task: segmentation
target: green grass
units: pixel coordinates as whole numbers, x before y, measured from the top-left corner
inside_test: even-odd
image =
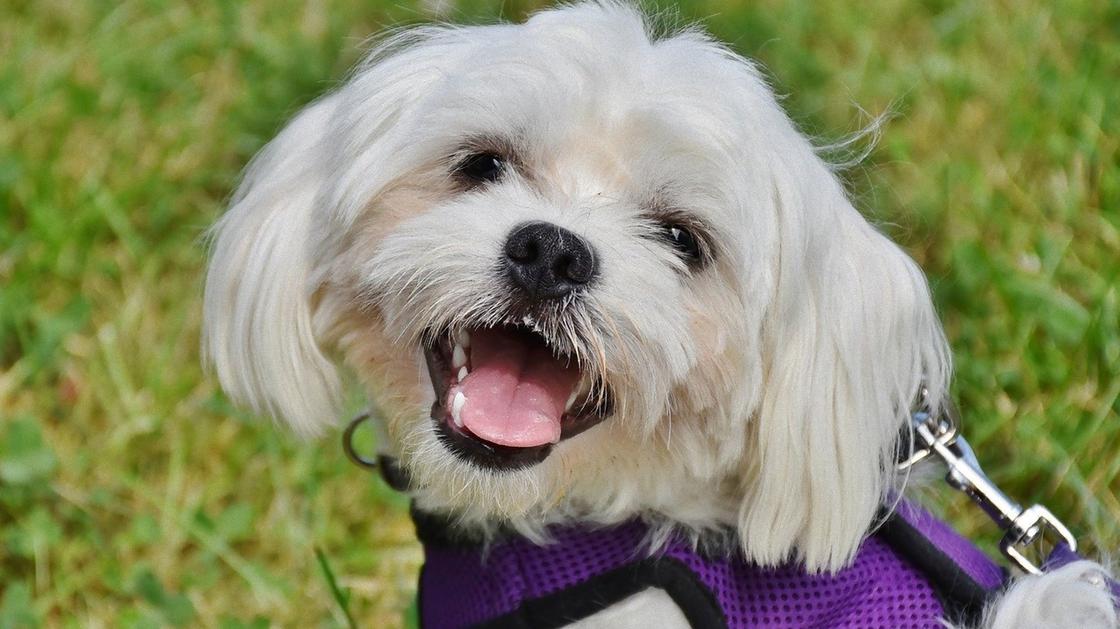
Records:
[[[397,627],[410,612],[419,557],[401,499],[344,460],[335,440],[304,444],[230,407],[197,364],[203,231],[220,212],[242,165],[298,107],[329,87],[360,54],[362,40],[385,26],[420,19],[423,13],[406,0],[226,2],[9,0],[0,7],[0,626],[348,626]],[[862,206],[908,248],[929,273],[959,367],[955,387],[973,443],[995,479],[1022,501],[1042,501],[1103,548],[1120,549],[1120,166],[1120,6],[1114,1],[1069,0],[881,2],[873,10],[835,3],[694,0],[681,9],[765,64],[798,122],[826,142],[867,122],[858,109],[896,114],[869,160],[846,175]],[[982,517],[955,497],[947,511],[963,530],[993,539]],[[498,13],[497,3],[473,2],[462,13],[479,20]],[[504,15],[521,17],[531,3],[504,3]]]

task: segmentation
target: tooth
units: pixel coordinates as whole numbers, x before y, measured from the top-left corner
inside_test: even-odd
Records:
[[[462,428],[464,425],[461,418],[461,412],[466,402],[465,396],[461,391],[457,391],[453,400],[451,412],[453,421],[456,427]]]
[[[459,330],[455,335],[455,340],[456,344],[461,346],[466,349],[470,347],[470,333],[465,330]]]
[[[565,408],[565,412],[569,411],[576,400],[579,392],[579,388],[573,390],[568,399]]]
[[[469,373],[466,366],[464,366],[459,368],[458,374],[458,378],[459,382],[463,382]]]
[[[466,365],[467,360],[463,346],[456,344],[453,351],[453,357],[452,364],[454,369],[458,369]]]

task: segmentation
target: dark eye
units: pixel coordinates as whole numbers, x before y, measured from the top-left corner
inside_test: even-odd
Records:
[[[499,179],[505,168],[505,161],[497,154],[487,152],[472,154],[459,162],[455,169],[455,174],[470,182],[477,183],[493,182]]]
[[[700,261],[702,257],[700,243],[693,233],[686,228],[675,224],[668,224],[663,227],[665,237],[685,258],[687,262],[692,263]]]

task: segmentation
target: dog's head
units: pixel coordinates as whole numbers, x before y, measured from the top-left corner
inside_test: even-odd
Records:
[[[253,161],[226,217],[217,225],[206,291],[206,351],[230,395],[309,434],[336,420],[339,387],[335,356],[360,376],[386,418],[387,447],[411,474],[421,507],[452,511],[466,523],[506,522],[531,533],[543,523],[573,518],[608,521],[648,512],[692,528],[737,525],[747,555],[767,564],[799,556],[812,568],[838,567],[855,551],[889,485],[896,440],[921,385],[937,394],[947,385],[947,350],[922,275],[909,258],[853,210],[838,180],[784,113],[754,65],[693,30],[655,37],[636,11],[620,4],[585,4],[537,14],[523,25],[411,30],[384,43],[340,87],[307,108]]]

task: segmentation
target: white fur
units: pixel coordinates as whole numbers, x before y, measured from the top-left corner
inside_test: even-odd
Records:
[[[213,364],[226,391],[256,411],[293,419],[292,425],[302,432],[309,433],[309,424],[297,418],[321,417],[335,412],[339,391],[338,377],[313,335],[307,276],[311,251],[306,235],[312,229],[312,209],[324,165],[316,157],[322,137],[328,127],[331,112],[327,102],[307,108],[252,161],[229,210],[214,228],[215,239],[206,285],[204,348],[205,359]]]
[[[1015,629],[1027,627],[1034,629],[1115,629],[1120,627],[1114,601],[1106,583],[1107,573],[1098,563],[1087,561],[1077,561],[1041,576],[1028,576],[1017,579],[998,601],[988,609],[982,625],[990,629]]]
[[[833,172],[786,116],[755,66],[693,28],[659,35],[628,5],[603,1],[538,13],[523,25],[419,28],[395,35],[377,47],[342,85],[303,111],[251,164],[229,211],[216,227],[206,290],[206,354],[230,395],[311,435],[336,421],[340,380],[328,355],[338,355],[361,378],[387,415],[388,448],[411,471],[420,507],[457,514],[463,526],[487,529],[504,522],[538,538],[549,523],[577,520],[615,522],[641,514],[661,526],[700,531],[734,525],[748,557],[766,565],[800,557],[810,570],[837,570],[851,560],[891,485],[896,438],[923,383],[937,406],[950,378],[949,354],[920,269],[854,209]],[[500,320],[507,300],[493,270],[510,228],[528,220],[547,220],[585,237],[600,258],[601,277],[585,300],[567,302],[540,331],[577,354],[586,371],[605,377],[616,393],[616,413],[604,423],[562,444],[541,464],[515,472],[484,471],[451,456],[436,439],[428,412],[433,396],[419,348],[425,330],[480,324]],[[694,273],[654,238],[646,212],[656,204],[689,213],[709,226],[716,255],[714,264]],[[497,183],[469,192],[455,189],[448,169],[466,143],[497,140],[518,156],[516,170]]]
[[[653,627],[660,629],[688,629],[692,628],[683,612],[666,592],[659,588],[649,588],[630,596],[607,608],[569,625],[566,629],[649,629]]]

